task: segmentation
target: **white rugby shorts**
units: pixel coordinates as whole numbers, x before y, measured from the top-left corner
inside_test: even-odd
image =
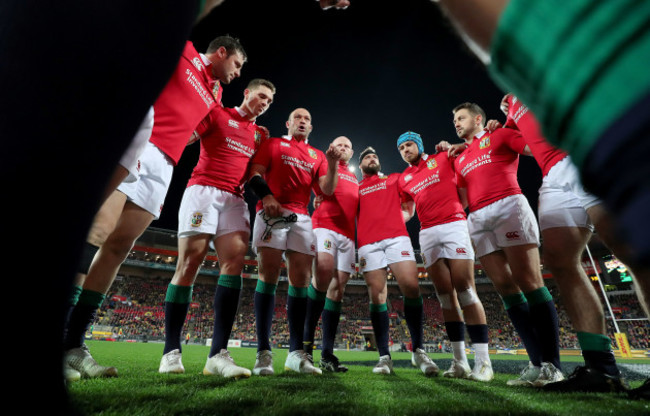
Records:
[[[594,227],[586,212],[587,209],[601,203],[597,197],[585,191],[580,180],[578,171],[568,155],[552,167],[543,179],[539,192],[538,209],[539,223],[541,230],[557,227],[574,227],[587,228],[593,231]]]
[[[132,141],[120,160],[119,164],[128,170],[128,176],[123,181],[128,183],[133,182],[138,178],[138,171],[139,159],[151,135],[154,123],[154,108],[151,106]]]
[[[539,244],[539,228],[533,211],[524,195],[518,194],[506,197],[469,214],[468,219],[468,226],[476,254],[478,258],[506,247],[529,244]]]
[[[154,215],[154,219],[158,219],[162,211],[164,201],[170,185],[174,167],[173,161],[163,152],[148,140],[140,158],[140,170],[137,180],[133,182],[123,182],[116,188],[127,196],[127,200],[135,204]]]
[[[384,268],[391,264],[403,261],[415,261],[414,252],[410,238],[405,236],[400,236],[383,240],[360,247],[358,251],[359,261],[361,271],[365,272]]]
[[[467,259],[474,260],[474,252],[468,229],[468,225],[466,220],[461,220],[442,224],[423,229],[419,232],[419,240],[421,255],[425,266],[428,267],[432,265],[440,258],[453,259]]]
[[[183,238],[198,234],[209,234],[218,237],[230,233],[243,231],[250,234],[250,215],[247,204],[243,198],[233,194],[211,186],[193,185],[185,189],[179,208],[178,221],[178,236]]]
[[[315,228],[314,233],[316,240],[317,253],[328,253],[334,257],[337,270],[349,273],[356,273],[355,244],[351,239],[337,232],[324,228]]]
[[[278,219],[272,219],[268,222],[274,223],[273,227],[268,227],[262,215],[263,211],[261,210],[256,213],[253,229],[252,245],[257,253],[258,248],[265,247],[274,248],[284,251],[289,250],[312,255],[316,255],[316,245],[310,216],[303,214],[295,214],[298,219],[294,222],[274,222]],[[283,209],[282,215],[286,217],[294,213],[289,210]]]

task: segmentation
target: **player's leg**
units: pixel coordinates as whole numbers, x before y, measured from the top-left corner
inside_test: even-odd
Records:
[[[230,378],[250,377],[251,373],[248,369],[237,366],[227,350],[230,337],[240,299],[242,284],[242,272],[248,247],[249,231],[236,231],[218,236],[215,240],[215,247],[219,261],[220,269],[220,274],[214,298],[214,321],[212,343],[203,374],[217,374]]]
[[[288,274],[289,284],[287,300],[287,311],[289,330],[289,352],[285,365],[285,370],[303,373],[314,374],[322,374],[321,370],[313,366],[311,355],[305,353],[303,346],[305,323],[305,317],[307,309],[307,295],[314,255],[291,250],[286,252],[288,264]]]
[[[448,259],[440,258],[427,268],[427,272],[434,285],[439,302],[441,306],[447,336],[451,344],[453,356],[451,367],[442,374],[446,377],[459,378],[467,378],[471,371],[465,350],[465,324],[463,318],[460,313],[460,306],[452,282]]]
[[[370,270],[365,270],[363,273],[368,290],[370,301],[370,313],[372,326],[379,355],[379,361],[373,369],[373,373],[378,374],[391,374],[393,371],[391,355],[388,344],[389,336],[389,321],[387,305],[387,273],[385,268]]]
[[[322,319],[322,343],[320,367],[326,370],[336,372],[345,372],[349,369],[342,365],[334,354],[334,345],[342,308],[342,303],[346,285],[350,277],[350,273],[340,270],[336,270],[328,288],[324,307],[321,315]]]
[[[614,218],[603,204],[597,204],[587,208],[587,212],[597,231],[602,240],[612,251],[630,270],[635,283],[634,288],[640,304],[647,317],[650,317],[650,270],[642,265],[634,261],[634,252],[630,247],[629,243],[622,238],[617,220]],[[635,398],[650,398],[650,384],[649,379],[640,387],[630,391],[630,397]],[[611,383],[617,388],[614,390],[621,390],[619,383]]]
[[[66,359],[72,367],[89,377],[108,376],[113,376],[118,373],[111,367],[101,368],[87,358],[87,350],[80,352],[83,348],[83,338],[85,333],[95,319],[97,309],[100,307],[113,282],[121,264],[126,258],[137,238],[142,234],[153,219],[152,214],[131,203],[127,202],[116,227],[97,253],[85,281],[82,293],[77,304],[70,315],[64,343],[64,350],[68,352]],[[82,367],[76,369],[74,365]],[[81,355],[85,356],[80,360]]]
[[[493,379],[493,372],[488,350],[488,328],[484,308],[477,294],[474,279],[474,261],[469,259],[449,259],[448,261],[452,283],[459,305],[463,312],[465,322],[469,336],[475,351],[475,362],[473,371],[470,377],[475,380],[480,381],[489,381]]]
[[[418,368],[427,376],[436,376],[439,371],[438,367],[425,352],[423,348],[423,299],[420,292],[417,271],[417,263],[413,260],[406,260],[388,264],[396,279],[401,291],[404,296],[404,314],[411,338],[412,344],[412,365]],[[388,253],[389,260],[396,258]],[[400,254],[405,251],[399,250]]]
[[[622,240],[616,220],[609,212],[604,205],[600,204],[588,208],[587,212],[598,234],[603,241],[614,254],[618,258],[629,267],[635,279],[635,289],[641,305],[646,315],[650,317],[650,270],[643,267],[637,267],[632,258],[632,251],[628,244]]]
[[[314,271],[311,283],[308,289],[307,306],[305,318],[304,339],[303,348],[306,353],[312,354],[314,346],[315,331],[326,301],[327,290],[336,272],[335,267],[335,259],[333,255],[327,252],[320,251],[315,255],[314,266]],[[319,242],[318,246],[322,245]]]
[[[66,331],[69,318],[83,292],[83,286],[90,267],[99,248],[114,229],[116,225],[126,201],[126,197],[122,192],[114,191],[106,201],[102,205],[95,216],[84,245],[82,256],[74,282],[71,296],[69,302],[70,307],[66,319]],[[64,340],[66,336],[64,331]]]
[[[512,273],[506,257],[503,251],[499,250],[484,255],[479,258],[484,271],[491,280],[503,302],[505,310],[522,342],[527,352],[530,363],[522,372],[521,376],[517,379],[507,381],[509,385],[531,385],[539,376],[541,365],[541,353],[536,331],[531,319],[528,301],[521,290],[513,280]]]
[[[511,246],[503,248],[512,271],[513,278],[524,293],[529,306],[531,322],[536,332],[540,350],[540,358],[542,362],[542,371],[539,378],[533,384],[538,387],[550,382],[561,381],[564,377],[561,372],[559,349],[559,323],[556,308],[552,296],[544,284],[541,272],[538,244],[525,244],[523,245]]]
[[[276,290],[282,263],[282,255],[283,251],[269,247],[258,247],[259,274],[257,285],[255,290],[254,301],[256,328],[258,344],[258,354],[263,351],[267,352],[271,352],[270,336],[274,311]],[[260,370],[259,375],[265,375],[265,371]],[[254,368],[254,374],[259,374],[257,373]]]
[[[175,272],[167,288],[165,300],[165,341],[159,369],[159,373],[184,373],[184,368],[181,360],[182,346],[182,332],[192,298],[193,286],[203,261],[209,249],[209,245],[212,235],[203,233],[178,238],[178,257]]]
[[[612,376],[612,380],[620,377],[620,372],[617,367],[615,358],[611,348],[611,340],[607,335],[603,307],[598,295],[580,263],[582,253],[591,235],[591,231],[587,228],[581,227],[555,227],[542,230],[544,245],[544,264],[552,273],[560,291],[561,296],[574,329],[577,333],[585,364],[588,372],[581,370],[580,374],[584,376],[589,373],[590,383],[583,383],[572,377],[560,382],[546,384],[545,389],[550,390],[567,391],[571,389],[593,389],[606,387],[608,392],[612,384],[602,377],[603,383],[599,388],[595,382],[598,375],[605,374]]]

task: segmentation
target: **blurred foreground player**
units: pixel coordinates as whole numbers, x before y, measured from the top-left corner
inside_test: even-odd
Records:
[[[21,137],[6,143],[6,154],[21,155],[4,161],[1,168],[5,189],[28,206],[37,206],[44,201],[57,201],[59,207],[55,220],[48,224],[48,231],[57,236],[57,246],[62,250],[45,250],[38,257],[53,272],[48,278],[39,280],[40,290],[32,293],[32,300],[48,313],[39,314],[40,334],[54,343],[33,353],[40,359],[22,367],[34,387],[33,374],[40,374],[38,380],[48,391],[48,401],[33,400],[21,402],[21,412],[32,413],[42,411],[45,404],[49,414],[71,414],[62,374],[62,350],[60,342],[71,284],[81,257],[81,250],[91,222],[103,198],[110,176],[136,133],[148,110],[173,72],[199,11],[199,1],[163,1],[154,8],[150,4],[121,1],[98,3],[72,2],[63,7],[59,4],[26,0],[6,0],[0,7],[0,23],[3,33],[0,43],[0,60],[11,65],[0,65],[0,83],[3,93],[0,128],[3,137]],[[44,186],[37,192],[28,192],[13,179],[24,175],[26,165],[31,173],[66,186]],[[48,62],[48,82],[34,82],[43,70],[33,63],[33,52],[37,49],[43,62]],[[22,264],[33,262],[33,256],[26,257],[27,250],[9,250],[13,260]],[[22,221],[9,221],[5,230],[15,236],[25,235]],[[90,71],[75,71],[70,68],[85,68],[97,59],[97,50],[105,57]],[[18,236],[16,247],[27,247],[28,241]],[[103,88],[98,100],[97,80],[111,88]],[[33,97],[40,97],[36,105]]]
[[[179,252],[176,270],[167,289],[165,304],[165,344],[159,368],[160,373],[184,373],[181,357],[181,335],[192,298],[193,286],[211,244],[214,244],[219,262],[220,273],[214,298],[214,324],[211,348],[203,372],[207,375],[217,374],[229,378],[249,377],[250,370],[236,365],[227,349],[228,343],[239,301],[242,284],[242,273],[250,235],[249,209],[243,195],[250,160],[260,145],[265,133],[255,123],[258,117],[267,111],[274,98],[275,86],[267,80],[253,79],[247,86],[241,106],[233,108],[215,107],[211,112],[210,121],[200,132],[200,151],[199,160],[189,180],[180,205],[178,239]]]

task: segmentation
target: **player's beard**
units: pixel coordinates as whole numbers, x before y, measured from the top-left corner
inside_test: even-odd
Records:
[[[376,163],[378,164],[363,166],[362,169],[363,173],[369,175],[377,174],[381,169],[380,163]]]

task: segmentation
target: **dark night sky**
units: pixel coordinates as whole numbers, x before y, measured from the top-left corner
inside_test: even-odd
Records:
[[[378,152],[384,173],[401,172],[406,166],[396,149],[396,138],[408,129],[420,133],[429,152],[439,140],[458,141],[453,128],[451,109],[460,102],[473,101],[482,106],[490,118],[505,119],[498,106],[503,93],[490,79],[484,67],[466,48],[430,0],[401,0],[397,2],[382,2],[370,0],[353,0],[349,9],[322,11],[314,0],[283,2],[255,0],[227,0],[194,28],[191,39],[200,52],[204,51],[211,39],[222,34],[229,34],[240,39],[250,59],[242,69],[242,76],[224,88],[223,101],[228,108],[240,104],[246,84],[253,78],[267,78],[277,86],[275,101],[267,112],[258,119],[258,124],[266,126],[274,136],[286,134],[285,122],[293,108],[303,107],[311,111],[314,129],[309,142],[323,151],[336,136],[344,135],[350,138],[357,156],[367,146],[372,145]],[[152,223],[153,227],[175,230],[177,226],[177,212],[183,190],[198,157],[199,144],[187,148],[176,170],[161,219]],[[519,176],[521,187],[536,212],[538,186],[541,182],[541,172],[532,158],[521,156]],[[420,225],[414,220],[409,223],[409,231],[415,236]]]

